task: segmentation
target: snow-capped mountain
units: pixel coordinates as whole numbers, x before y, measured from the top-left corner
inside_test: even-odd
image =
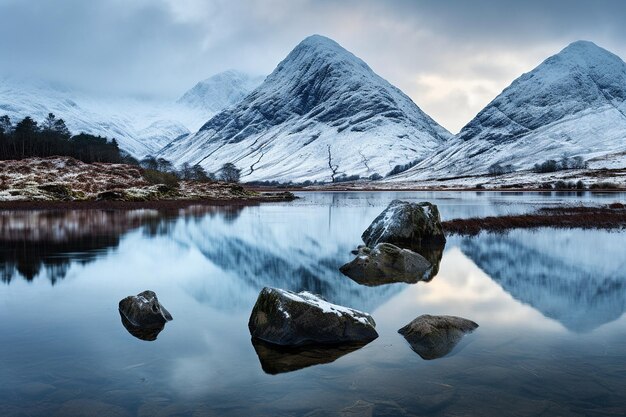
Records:
[[[202,124],[209,118],[222,110],[235,104],[240,101],[263,82],[264,77],[255,77],[239,71],[233,70],[227,70],[197,83],[194,87],[189,90],[181,97],[177,101],[177,103],[194,109],[200,110],[205,116]]]
[[[272,180],[284,182],[309,180],[330,181],[343,175],[369,177],[375,174],[385,176],[397,165],[403,165],[425,157],[453,136],[419,109],[405,94],[376,74],[361,60],[330,39],[317,35],[305,39],[285,58],[260,86],[236,105],[221,112],[208,121],[197,133],[173,142],[159,154],[177,163],[199,163],[212,172],[228,161],[236,164],[242,171],[242,181]]]
[[[165,100],[146,100],[112,97],[96,97],[80,92],[56,86],[37,80],[21,80],[13,78],[0,78],[0,115],[7,114],[15,124],[26,116],[32,116],[37,122],[43,120],[50,112],[63,119],[73,134],[83,132],[117,139],[121,148],[137,158],[150,154],[156,154],[159,150],[172,141],[199,129],[206,120],[218,111],[235,103],[252,90],[262,80],[234,71],[227,71],[199,83],[189,91],[176,103]]]
[[[66,89],[57,87],[38,81],[5,78],[0,80],[0,114],[7,114],[15,124],[26,116],[30,116],[37,121],[42,121],[48,113],[53,113],[59,118],[63,118],[71,132],[76,133],[82,132],[117,139],[120,147],[135,156],[142,156],[157,150],[163,145],[158,141],[152,142],[150,137],[139,138],[137,134],[136,121],[126,114],[137,114],[139,109],[145,110],[142,103],[112,103],[97,102],[82,94]],[[142,128],[147,127],[156,120],[147,121]],[[184,126],[178,126],[177,129],[183,130]]]
[[[454,139],[414,168],[399,175],[395,179],[405,180],[448,177],[486,173],[489,166],[495,163],[510,164],[517,170],[529,169],[536,163],[551,159],[580,156],[589,162],[592,167],[626,167],[626,63],[617,56],[591,42],[579,41],[571,44],[557,54],[547,59],[536,68],[518,78],[468,123]]]

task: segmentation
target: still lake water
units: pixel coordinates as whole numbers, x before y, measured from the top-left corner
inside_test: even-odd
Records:
[[[626,232],[562,230],[513,231],[507,234],[449,238],[437,276],[429,282],[363,287],[341,274],[337,268],[354,257],[349,252],[361,243],[361,233],[393,198],[437,203],[443,219],[526,212],[541,206],[579,202],[603,204],[626,200],[626,194],[416,192],[412,193],[303,193],[296,202],[246,207],[192,208],[161,213],[148,210],[128,211],[0,212],[0,416],[240,416],[625,415],[626,407]],[[375,318],[380,337],[363,348],[340,356],[335,361],[277,374],[265,373],[249,336],[247,322],[258,293],[265,286],[317,292],[330,301],[369,312]],[[481,325],[444,358],[423,361],[396,331],[420,314],[458,315]],[[123,328],[117,306],[120,298],[151,288],[174,317],[153,342],[138,340]]]

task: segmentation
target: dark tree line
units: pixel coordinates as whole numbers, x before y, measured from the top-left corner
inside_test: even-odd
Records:
[[[139,162],[142,168],[157,181],[163,174],[167,174],[173,176],[178,180],[184,180],[204,182],[208,182],[220,180],[227,182],[236,183],[240,181],[241,171],[232,163],[225,163],[216,173],[208,172],[199,164],[191,165],[188,163],[183,163],[179,169],[176,169],[174,165],[169,161],[163,158],[157,158],[153,156],[147,156]]]
[[[496,176],[503,175],[505,174],[514,172],[514,167],[511,165],[502,165],[498,163],[494,163],[488,167],[488,171],[489,175]]]
[[[560,161],[552,160],[548,160],[542,163],[535,164],[533,170],[534,172],[541,173],[546,173],[559,171],[563,170],[574,169],[584,169],[588,168],[588,164],[582,157],[578,156],[571,159],[565,156],[563,156]]]
[[[240,171],[233,163],[226,163],[215,173],[208,173],[199,165],[183,164],[179,170],[168,160],[151,156],[147,156],[139,162],[120,149],[116,140],[84,133],[72,135],[64,121],[50,112],[47,117],[39,124],[28,116],[14,125],[7,115],[0,116],[0,160],[16,160],[34,157],[66,156],[75,158],[86,163],[102,162],[107,163],[123,163],[141,166],[144,170],[144,176],[150,181],[157,183],[175,184],[179,180],[186,180],[206,182],[218,180],[229,182],[240,182]]]
[[[72,135],[63,120],[56,118],[51,112],[40,124],[28,116],[14,125],[8,116],[0,116],[0,159],[4,160],[15,159],[21,159],[33,157],[68,156],[88,163],[98,162],[121,163],[128,163],[137,162],[120,150],[117,142],[114,138],[110,141],[103,137],[83,133]]]

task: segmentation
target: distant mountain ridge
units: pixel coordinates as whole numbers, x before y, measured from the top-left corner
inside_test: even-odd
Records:
[[[254,76],[232,69],[217,74],[198,83],[177,100],[177,103],[183,105],[203,111],[207,118],[228,107],[238,102],[246,96],[263,82],[264,77],[260,76]]]
[[[236,105],[226,109],[211,119],[195,134],[172,143],[161,152],[161,156],[177,162],[199,163],[212,172],[226,162],[233,162],[242,170],[243,180],[303,181],[308,180],[331,181],[344,176],[369,177],[376,174],[383,177],[397,165],[410,163],[427,155],[452,135],[418,108],[409,97],[376,74],[361,60],[330,39],[317,35],[304,39],[276,68],[261,85]]]
[[[138,158],[155,153],[175,139],[198,130],[205,121],[218,111],[235,103],[248,93],[261,81],[259,77],[250,77],[243,73],[231,70],[202,81],[186,93],[175,103],[162,100],[141,100],[122,98],[99,98],[37,80],[24,80],[12,78],[0,78],[0,116],[6,114],[16,123],[28,115],[40,122],[51,112],[63,119],[72,133],[77,134],[82,132],[116,139],[123,150]]]

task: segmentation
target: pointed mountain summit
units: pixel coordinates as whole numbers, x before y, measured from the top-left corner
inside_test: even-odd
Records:
[[[376,74],[361,60],[332,40],[315,34],[303,40],[276,68],[261,85],[236,105],[221,112],[206,123],[196,134],[173,143],[161,152],[161,156],[178,162],[201,163],[207,170],[214,171],[227,162],[233,162],[241,169],[243,181],[269,180],[282,182],[311,180],[330,181],[352,176],[369,177],[376,174],[385,176],[397,165],[405,165],[422,158],[452,136],[417,107],[408,96]]]
[[[591,42],[579,41],[571,44],[559,53],[549,58],[532,71],[523,75],[517,79],[462,129],[459,137],[465,140],[480,138],[496,142],[511,140],[567,117],[583,111],[608,105],[626,112],[626,64],[617,56]]]
[[[264,77],[254,76],[232,69],[214,75],[204,80],[199,82],[178,99],[177,103],[196,109],[203,111],[205,113],[205,117],[209,117],[222,110],[238,102],[246,96],[262,83]]]
[[[594,168],[626,166],[626,101],[626,63],[618,56],[588,41],[579,41],[571,44],[557,54],[550,57],[530,72],[519,77],[463,128],[456,138],[434,155],[397,178],[403,180],[481,174],[485,174],[493,163],[512,165],[515,170],[531,169],[536,164],[546,160],[580,156]]]

